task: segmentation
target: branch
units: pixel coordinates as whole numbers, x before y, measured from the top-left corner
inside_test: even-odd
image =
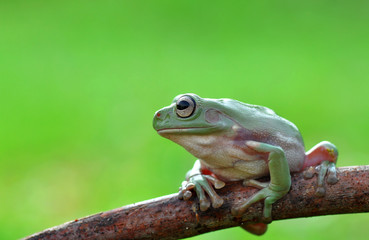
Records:
[[[233,217],[230,212],[231,206],[238,204],[255,193],[257,189],[242,186],[240,182],[228,183],[224,188],[216,191],[225,199],[223,206],[217,209],[211,208],[203,213],[198,208],[198,198],[193,198],[189,201],[177,200],[177,194],[173,194],[107,211],[69,222],[59,226],[48,229],[24,239],[74,239],[78,238],[87,239],[179,239],[221,229],[237,226],[251,221],[261,222],[263,203],[257,203],[251,206],[240,219]],[[274,220],[316,216],[332,214],[369,212],[369,165],[363,166],[344,167],[338,168],[338,174],[339,182],[334,185],[326,185],[326,195],[322,198],[315,197],[316,177],[308,180],[303,179],[302,173],[292,174],[292,186],[289,193],[273,205],[272,215]]]

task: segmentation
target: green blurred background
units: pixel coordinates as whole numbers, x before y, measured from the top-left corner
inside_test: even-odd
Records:
[[[179,93],[194,92],[204,97],[217,98],[225,97],[269,107],[298,126],[303,135],[307,149],[322,140],[330,140],[340,149],[339,166],[368,164],[369,108],[369,1],[196,1],[192,0],[142,1],[84,1],[80,0],[50,1],[12,1],[2,0],[0,7],[0,239],[19,238],[73,219],[140,201],[176,192],[186,172],[192,165],[195,159],[181,147],[159,136],[152,128],[152,117],[156,110],[169,104]],[[272,223],[266,236],[254,237],[238,228],[223,230],[195,237],[192,239],[285,239],[297,237],[301,239],[367,239],[369,214],[352,214],[280,221]]]

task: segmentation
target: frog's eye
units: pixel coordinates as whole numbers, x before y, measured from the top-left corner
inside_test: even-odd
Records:
[[[183,96],[179,98],[176,103],[176,112],[178,116],[182,118],[186,118],[192,115],[195,110],[196,106],[196,104],[194,100],[189,96]]]

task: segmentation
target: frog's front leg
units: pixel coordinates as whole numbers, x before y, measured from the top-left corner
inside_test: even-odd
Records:
[[[178,196],[180,199],[189,200],[192,195],[191,190],[194,189],[199,199],[200,205],[200,211],[206,211],[210,207],[210,203],[206,197],[205,193],[209,196],[213,207],[216,208],[220,207],[224,202],[222,198],[218,196],[213,187],[214,186],[217,190],[225,186],[224,182],[210,175],[204,174],[201,171],[201,163],[199,159],[195,163],[193,168],[187,173],[186,177],[186,181],[182,181],[182,186],[180,187]]]
[[[281,198],[289,191],[291,184],[291,179],[288,162],[287,161],[284,152],[282,148],[264,143],[252,141],[246,141],[246,146],[260,153],[269,153],[268,162],[269,169],[270,173],[270,179],[271,179],[269,184],[261,183],[254,181],[244,181],[248,185],[252,185],[256,187],[261,188],[261,190],[249,198],[243,203],[239,206],[233,207],[231,211],[233,215],[238,216],[245,212],[245,210],[253,204],[264,199],[264,205],[263,216],[265,221],[268,222],[272,221],[271,216],[272,204],[276,201]]]

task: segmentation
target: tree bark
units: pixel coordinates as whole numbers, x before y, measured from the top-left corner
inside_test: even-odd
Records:
[[[243,187],[240,182],[233,182],[227,184],[224,188],[217,191],[224,200],[224,205],[217,209],[211,208],[203,212],[199,211],[197,198],[193,197],[188,201],[178,200],[177,193],[103,212],[79,219],[48,229],[25,238],[26,240],[35,239],[178,239],[193,236],[212,231],[241,225],[253,222],[261,222],[263,202],[256,203],[247,210],[242,217],[233,217],[230,211],[231,207],[243,201],[259,190],[249,187]],[[334,185],[326,185],[326,193],[324,197],[320,198],[315,195],[316,185],[316,177],[306,180],[301,173],[292,174],[292,184],[290,192],[281,199],[274,203],[272,212],[273,220],[277,220],[335,214],[369,212],[369,166],[363,166],[344,167],[338,168],[337,174],[339,181]]]

